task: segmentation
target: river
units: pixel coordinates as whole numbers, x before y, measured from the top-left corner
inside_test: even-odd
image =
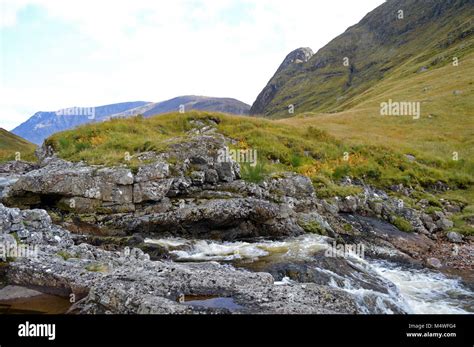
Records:
[[[364,272],[352,271],[358,276],[338,271],[338,264],[332,268],[325,268],[320,265],[323,264],[317,256],[331,247],[331,239],[318,235],[308,234],[299,237],[289,238],[282,241],[238,242],[221,242],[205,240],[189,240],[178,238],[154,239],[146,239],[147,243],[160,245],[168,250],[174,261],[182,262],[213,261],[224,263],[254,271],[265,271],[275,264],[305,264],[304,272],[315,272],[316,276],[323,277],[323,284],[338,287],[354,295],[360,303],[362,310],[369,295],[389,299],[392,304],[408,313],[419,314],[465,314],[474,313],[474,292],[465,285],[460,278],[448,276],[428,269],[393,263],[385,260],[370,259],[353,254],[348,254],[345,260],[354,269],[362,270]],[[381,282],[385,290],[375,290],[364,285],[368,281],[356,274],[367,274],[372,277],[378,278],[378,286]],[[290,285],[295,280],[285,276],[281,278],[276,278],[276,285]],[[393,313],[392,308],[384,306],[381,300],[376,300],[375,305],[379,305],[382,313]]]

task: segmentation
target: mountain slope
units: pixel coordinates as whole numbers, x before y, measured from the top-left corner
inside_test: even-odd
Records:
[[[94,107],[94,117],[92,120],[88,114],[58,114],[58,112],[38,112],[25,122],[13,130],[13,133],[39,145],[43,143],[44,139],[55,133],[73,128],[83,124],[102,121],[117,117],[127,117],[141,114],[146,117],[171,112],[178,111],[182,104],[185,111],[192,110],[211,111],[242,115],[249,114],[250,106],[240,101],[229,98],[216,98],[200,96],[182,96],[161,102],[155,103],[139,101],[114,104],[104,106]],[[88,113],[80,111],[72,113]]]
[[[288,111],[288,105],[295,105],[295,114],[308,111],[335,112],[348,109],[357,104],[361,99],[355,100],[360,94],[372,87],[382,80],[388,78],[399,68],[403,66],[410,60],[413,64],[403,72],[408,77],[420,68],[420,61],[429,64],[424,68],[437,68],[449,63],[454,55],[462,59],[472,48],[474,6],[471,0],[392,0],[386,2],[364,17],[361,21],[333,40],[306,61],[297,60],[289,65],[284,63],[272,78],[252,106],[251,114],[277,118],[292,116]],[[305,49],[299,49],[290,54],[305,55]],[[404,18],[399,17],[402,10]],[[459,44],[463,40],[464,46]]]
[[[129,102],[107,105],[98,107],[94,107],[94,111],[95,115],[93,121],[88,115],[82,114],[62,115],[55,112],[37,112],[30,118],[19,126],[12,130],[13,133],[26,139],[36,144],[41,145],[45,138],[46,138],[54,133],[72,128],[76,126],[94,121],[100,121],[113,114],[121,112],[147,104],[148,102],[139,101],[137,102]]]
[[[0,128],[0,161],[11,160],[15,159],[16,152],[20,154],[20,159],[31,160],[34,150],[36,146],[20,137],[17,136],[9,132],[2,128]]]
[[[140,114],[146,117],[172,112],[178,111],[180,106],[184,106],[184,111],[194,110],[205,111],[220,112],[238,115],[247,115],[250,110],[250,106],[238,100],[230,98],[219,98],[200,96],[182,96],[156,103],[152,103],[117,114],[112,115],[110,118],[119,117],[126,117]]]

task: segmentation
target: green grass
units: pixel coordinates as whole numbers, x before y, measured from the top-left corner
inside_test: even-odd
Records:
[[[71,130],[56,134],[46,140],[47,144],[51,145],[62,157],[72,161],[85,161],[91,164],[103,164],[108,165],[125,164],[133,167],[139,163],[133,158],[129,158],[136,154],[148,151],[165,151],[169,144],[186,139],[185,133],[193,127],[189,122],[189,115],[176,114],[148,119],[137,117],[125,119],[114,119],[106,122],[89,124]]]
[[[409,233],[409,232],[413,232],[413,229],[412,225],[408,221],[401,217],[395,217],[392,223],[395,226],[401,231]]]
[[[146,151],[153,150],[159,152],[165,151],[170,144],[188,140],[186,133],[193,127],[192,120],[200,120],[204,122],[217,121],[217,127],[219,132],[237,141],[239,148],[257,150],[258,165],[254,167],[243,165],[243,177],[249,181],[260,182],[266,174],[285,171],[293,171],[311,177],[323,195],[342,194],[346,188],[337,186],[337,181],[345,176],[364,179],[368,183],[383,187],[398,183],[415,186],[428,187],[438,181],[445,182],[454,188],[467,188],[474,182],[474,171],[465,170],[466,162],[454,162],[440,160],[419,160],[411,163],[403,153],[378,145],[350,145],[313,126],[303,127],[257,118],[233,116],[203,112],[191,112],[184,114],[175,113],[144,119],[130,118],[86,125],[72,130],[56,134],[47,139],[47,143],[53,146],[62,158],[73,161],[85,161],[91,164],[117,165],[124,164],[132,167],[138,163],[133,159],[127,162],[126,154],[134,155]]]
[[[248,164],[242,164],[241,167],[241,173],[242,179],[243,179],[248,182],[255,183],[260,183],[266,178],[267,174],[267,172],[264,164],[262,163],[257,163],[257,164],[253,166],[253,165],[246,163]]]
[[[0,127],[0,162],[16,160],[35,161],[34,152],[36,146],[33,144],[5,130]]]
[[[324,199],[338,196],[343,197],[354,195],[358,195],[358,194],[362,193],[362,189],[358,187],[350,186],[346,186],[335,184],[330,178],[323,176],[316,176],[312,178],[313,186],[315,187],[316,195],[320,198]]]
[[[380,85],[381,81],[401,79],[406,80],[414,76],[423,67],[431,71],[452,63],[452,57],[458,57],[462,63],[473,50],[472,19],[474,13],[473,7],[466,2],[460,7],[462,0],[454,0],[451,4],[428,4],[423,1],[394,1],[386,2],[368,15],[362,21],[334,39],[319,51],[305,64],[292,64],[276,73],[269,85],[278,86],[277,92],[264,107],[263,116],[275,119],[291,117],[288,111],[288,105],[295,105],[295,113],[316,112],[334,113],[351,109],[372,98],[372,91],[382,92],[384,87]],[[402,6],[405,12],[405,18],[399,21],[395,15],[400,8],[396,6]],[[349,58],[349,66],[344,66],[343,57]],[[445,7],[444,11],[438,11],[441,6]],[[410,87],[410,83],[406,83],[404,87]]]

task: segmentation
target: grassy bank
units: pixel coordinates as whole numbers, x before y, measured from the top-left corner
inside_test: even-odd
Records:
[[[243,149],[249,148],[257,150],[260,169],[269,173],[290,170],[312,177],[317,182],[337,181],[345,176],[361,178],[379,186],[386,186],[398,183],[427,187],[438,181],[444,182],[453,187],[466,188],[474,182],[474,173],[470,168],[473,162],[463,159],[455,161],[450,158],[409,158],[401,151],[392,150],[383,145],[371,144],[352,144],[348,141],[343,141],[313,126],[298,126],[262,119],[201,112],[191,112],[184,114],[177,113],[149,118],[116,119],[106,122],[86,125],[76,129],[56,134],[46,141],[57,150],[62,158],[73,161],[83,160],[89,163],[110,165],[127,164],[126,153],[132,155],[149,150],[164,151],[170,143],[185,141],[189,137],[186,133],[194,127],[191,121],[198,120],[205,121],[216,120],[219,132],[238,141],[237,147]]]
[[[34,155],[35,145],[5,130],[0,128],[0,162],[15,160],[35,161]]]

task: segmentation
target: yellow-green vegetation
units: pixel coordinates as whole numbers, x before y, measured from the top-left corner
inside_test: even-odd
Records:
[[[100,272],[105,273],[109,271],[109,268],[107,264],[99,263],[92,263],[94,264],[90,264],[85,267],[86,270],[92,272]]]
[[[185,139],[184,133],[193,127],[186,117],[180,117],[176,114],[161,117],[149,118],[138,117],[114,119],[106,122],[87,124],[74,129],[55,134],[46,140],[46,143],[58,151],[61,157],[74,161],[83,161],[93,164],[102,164],[109,165],[126,164],[132,166],[137,165],[137,160],[133,158],[134,154],[150,151],[155,151],[159,152],[165,150],[169,144]]]
[[[360,96],[360,103],[351,109],[339,113],[325,114],[306,113],[279,122],[301,128],[316,126],[351,146],[370,148],[378,147],[389,148],[394,152],[412,156],[412,162],[403,164],[408,170],[398,171],[392,168],[400,166],[387,157],[385,166],[391,173],[384,172],[382,176],[394,178],[398,176],[399,181],[409,184],[413,183],[412,179],[406,180],[413,171],[424,172],[420,181],[439,180],[445,182],[456,182],[453,187],[458,188],[441,195],[431,194],[421,191],[414,194],[415,199],[428,199],[430,206],[426,212],[433,212],[441,209],[440,198],[462,202],[465,207],[462,213],[456,214],[453,218],[454,226],[453,230],[468,235],[474,235],[474,221],[471,210],[474,203],[474,195],[472,191],[472,179],[474,172],[474,77],[474,54],[471,53],[460,58],[458,67],[446,62],[442,67],[430,69],[422,73],[400,74],[384,81]],[[380,116],[380,104],[389,99],[396,101],[407,100],[421,103],[421,116],[418,120],[408,116]],[[408,199],[402,198],[411,206],[416,208]],[[344,166],[334,171],[344,172]],[[352,174],[355,168],[351,166],[348,170]],[[425,171],[420,165],[431,168]]]
[[[395,226],[400,230],[406,232],[413,232],[413,228],[411,224],[406,220],[404,218],[400,217],[396,216],[398,217],[394,217],[394,219],[392,223]]]
[[[62,251],[64,250],[60,251],[56,254],[59,256],[64,260],[67,261],[67,260],[72,258],[76,258],[78,257],[66,251]]]
[[[185,141],[189,138],[188,131],[193,128],[193,121],[198,120],[204,122],[215,121],[219,132],[238,141],[238,148],[258,150],[258,165],[254,167],[243,165],[244,177],[257,182],[266,174],[281,171],[294,171],[311,177],[324,196],[351,194],[356,192],[346,190],[333,184],[345,176],[360,178],[379,186],[387,186],[394,183],[402,183],[417,186],[429,186],[438,181],[442,181],[454,187],[467,187],[474,182],[473,172],[465,168],[467,161],[417,160],[412,162],[402,152],[392,150],[380,145],[346,144],[325,132],[312,126],[296,126],[259,118],[243,117],[203,112],[191,112],[184,114],[176,113],[148,118],[115,119],[107,122],[90,124],[68,131],[56,134],[47,140],[64,159],[75,161],[83,160],[92,164],[116,165],[120,164],[132,166],[138,164],[133,160],[133,155],[149,150],[164,151],[169,144]],[[132,160],[127,161],[127,155],[131,156]]]
[[[327,177],[320,175],[316,176],[312,177],[313,185],[317,192],[318,198],[328,198],[336,196],[341,196],[345,197],[346,196],[357,195],[363,192],[360,187],[352,186],[347,186],[341,185],[334,183],[334,181]]]
[[[302,221],[298,221],[299,226],[302,227],[305,232],[310,233],[326,236],[327,236],[327,231],[316,221],[310,221],[306,222]]]
[[[256,165],[252,165],[248,163],[244,163],[246,164],[241,165],[241,175],[243,179],[249,182],[255,183],[259,183],[263,181],[265,178],[268,172],[267,171],[264,163],[256,163]]]
[[[35,145],[1,128],[0,129],[0,162],[15,160],[35,161],[34,152],[36,147]]]
[[[424,75],[424,70],[431,71],[453,63],[453,58],[458,58],[462,63],[473,53],[474,43],[472,19],[474,15],[474,8],[469,1],[461,0],[446,1],[438,0],[429,2],[423,1],[387,1],[371,12],[357,24],[349,28],[322,48],[306,63],[292,64],[278,71],[269,83],[265,98],[257,99],[258,110],[263,116],[273,118],[283,118],[291,116],[288,112],[288,105],[294,105],[297,113],[305,112],[332,113],[350,110],[364,101],[372,99],[374,89],[378,94],[384,87],[379,83],[400,79],[405,80],[403,87],[409,89],[416,86],[408,80],[415,75]],[[395,15],[403,7],[404,18],[400,19]],[[444,88],[443,84],[428,86],[434,89]],[[414,94],[408,93],[410,97]]]
[[[330,114],[303,113],[293,118],[280,121],[297,127],[316,126],[351,145],[361,144],[387,147],[415,157],[417,162],[423,162],[447,168],[460,173],[472,173],[474,169],[474,86],[474,53],[459,60],[459,66],[446,65],[437,69],[430,70],[407,77],[402,74],[383,81],[359,97],[363,100],[356,106],[346,111]],[[409,116],[380,116],[380,104],[389,100],[398,101],[407,101],[420,102],[421,114],[419,120]]]

